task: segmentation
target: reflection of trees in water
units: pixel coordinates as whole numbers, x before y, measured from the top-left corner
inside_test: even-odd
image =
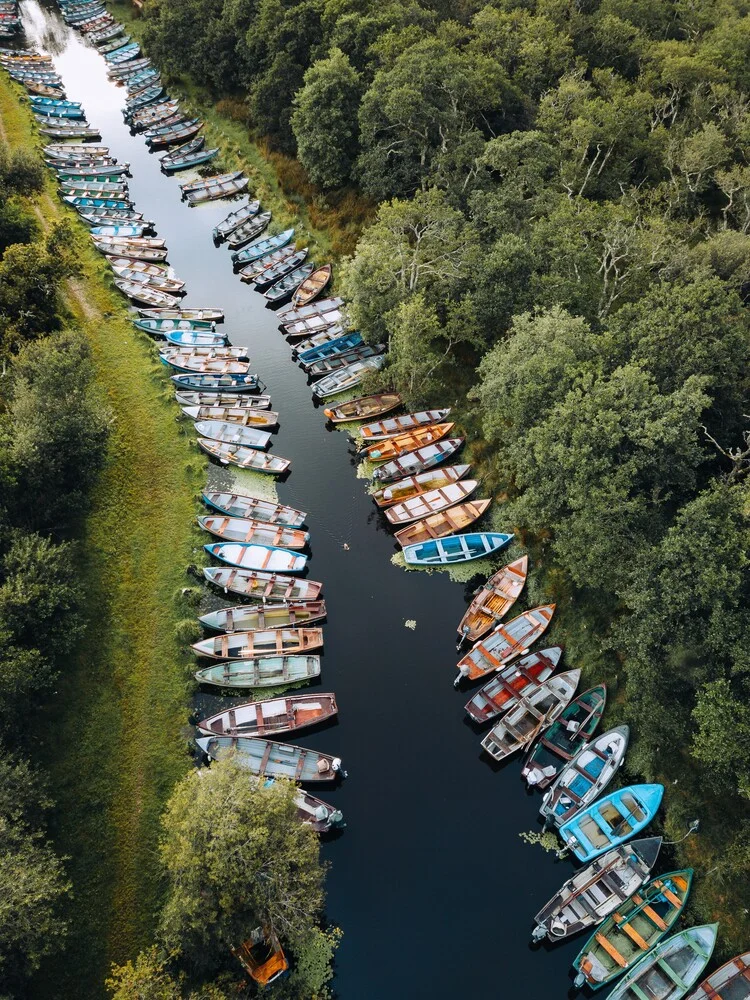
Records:
[[[45,49],[53,56],[59,55],[64,51],[66,44],[66,38],[67,30],[61,25],[52,22],[45,25],[45,30],[39,37],[40,45]]]
[[[27,4],[21,14],[27,15],[22,18],[26,35],[31,42],[37,44],[54,56],[61,54],[65,48],[69,29],[55,14],[51,8],[43,5]]]

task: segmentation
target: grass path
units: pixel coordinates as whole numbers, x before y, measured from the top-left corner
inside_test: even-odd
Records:
[[[57,848],[68,856],[75,896],[70,906],[71,936],[65,956],[42,971],[34,996],[92,998],[103,995],[103,980],[111,962],[129,957],[149,941],[160,896],[156,857],[159,815],[172,785],[190,766],[185,739],[179,734],[187,715],[189,663],[175,636],[176,621],[191,614],[179,597],[194,548],[195,493],[203,483],[205,463],[175,420],[175,411],[147,338],[136,335],[119,294],[112,290],[102,259],[82,240],[82,279],[70,283],[66,305],[91,344],[96,385],[114,418],[107,465],[95,490],[92,509],[83,526],[81,572],[87,591],[89,618],[88,634],[59,685],[57,697],[44,719],[43,756],[58,806],[52,826]],[[0,117],[9,144],[36,145],[28,110],[19,103],[17,90],[4,78],[0,83]],[[51,181],[39,204],[45,225],[64,215]]]

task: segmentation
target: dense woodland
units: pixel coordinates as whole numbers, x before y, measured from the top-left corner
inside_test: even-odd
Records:
[[[544,569],[544,587],[564,605],[569,654],[592,675],[619,682],[614,710],[634,727],[630,772],[668,781],[667,832],[679,838],[696,815],[703,831],[678,850],[698,872],[694,903],[701,915],[722,917],[724,948],[747,947],[746,897],[750,874],[750,533],[748,522],[750,324],[746,302],[750,277],[750,6],[741,0],[520,0],[375,3],[362,0],[146,0],[148,51],[176,75],[189,71],[275,148],[298,157],[324,200],[352,188],[379,206],[340,282],[353,322],[370,340],[391,345],[385,377],[415,405],[459,400],[464,424],[474,431],[473,451],[505,501],[500,520],[521,530]]]

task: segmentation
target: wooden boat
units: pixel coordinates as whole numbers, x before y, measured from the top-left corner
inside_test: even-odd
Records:
[[[257,213],[260,206],[260,202],[256,200],[248,203],[236,210],[232,212],[220,223],[213,230],[213,238],[215,242],[220,242],[224,240],[238,227]]]
[[[208,420],[232,423],[259,428],[275,427],[278,422],[278,413],[265,409],[260,409],[247,406],[191,406],[181,409],[184,415],[196,421]],[[206,336],[201,333],[197,336]]]
[[[709,975],[694,992],[690,994],[689,1000],[748,1000],[750,996],[750,950],[734,958]]]
[[[64,97],[65,93],[64,89],[41,82],[37,82],[30,79],[25,84],[28,90],[32,93],[42,96],[60,99]]]
[[[230,464],[273,475],[281,475],[288,471],[291,465],[289,460],[272,455],[247,447],[240,447],[207,439],[199,438],[198,443],[201,448],[223,464]]]
[[[450,414],[450,408],[414,412],[365,424],[359,428],[359,435],[365,445],[370,442],[392,439],[407,434],[419,431],[420,429],[436,425],[452,428],[453,424],[447,424],[443,423]]]
[[[53,138],[60,139],[75,138],[96,140],[101,139],[101,133],[99,129],[89,125],[63,127],[50,125],[38,127],[40,134]]]
[[[208,515],[198,517],[198,524],[205,530],[224,541],[248,543],[252,542],[268,546],[295,549],[303,549],[309,541],[309,533],[297,528],[244,518],[231,517],[224,515]]]
[[[296,655],[290,656],[263,657],[254,660],[234,661],[213,664],[197,671],[194,676],[198,682],[224,688],[239,689],[273,687],[299,683],[312,679],[320,675],[320,657],[316,655]]]
[[[317,343],[313,343],[309,340],[298,345],[292,351],[292,357],[305,369],[316,362],[339,356],[354,348],[361,346],[364,342],[361,334],[356,330],[330,337],[326,334],[318,335],[323,338]]]
[[[169,152],[161,155],[159,158],[163,170],[165,165],[170,163],[182,156],[201,151],[205,144],[205,139],[202,135],[175,148]]]
[[[459,677],[475,680],[501,668],[520,655],[525,655],[531,645],[542,636],[549,626],[555,611],[555,603],[534,608],[522,613],[505,625],[498,625],[486,638],[475,644],[472,648],[458,663]]]
[[[457,504],[466,499],[477,488],[478,480],[464,480],[448,484],[441,488],[429,491],[403,503],[393,505],[385,511],[386,517],[392,525],[403,525],[421,519]]]
[[[242,736],[252,736],[267,737],[303,729],[326,721],[336,716],[338,709],[334,693],[291,695],[236,705],[198,722],[198,729],[207,735],[225,736],[235,738]]]
[[[112,35],[108,38],[100,38],[95,43],[99,52],[104,55],[115,50],[123,45],[128,43],[132,40],[130,35],[126,35],[120,36],[121,27],[117,25],[118,29],[117,35]],[[112,29],[103,29],[104,35],[108,34],[110,30],[114,30],[114,25]],[[98,31],[96,34],[99,35]]]
[[[477,591],[457,630],[461,641],[475,642],[499,623],[520,596],[526,581],[528,570],[528,556],[524,556],[505,566],[490,577],[484,586]]]
[[[418,475],[405,478],[373,492],[371,496],[379,507],[386,508],[398,503],[404,503],[428,493],[444,488],[460,480],[470,472],[471,466],[467,464],[461,464],[436,468]]]
[[[386,414],[399,407],[402,401],[399,393],[380,393],[373,395],[354,399],[325,410],[324,414],[333,424],[351,421],[366,420]]]
[[[136,327],[155,336],[189,332],[215,334],[216,324],[210,321],[155,319],[140,319],[133,322]]]
[[[310,826],[318,833],[327,833],[334,829],[339,829],[346,826],[342,812],[334,808],[320,799],[298,787],[295,792],[295,803],[297,807],[297,816],[300,821]]]
[[[249,518],[259,521],[291,527],[298,527],[302,525],[307,517],[306,513],[287,506],[246,494],[234,492],[204,492],[200,495],[204,503],[223,514],[233,517]]]
[[[172,379],[177,389],[186,389],[199,391],[220,392],[224,394],[237,393],[257,393],[265,388],[257,375],[248,373],[244,375],[226,374],[222,375],[210,373],[191,372],[191,373],[174,375]]]
[[[314,266],[314,262],[308,262],[292,270],[283,277],[272,284],[263,294],[267,301],[272,302],[279,302],[288,296],[304,277],[312,273]]]
[[[238,272],[242,281],[246,283],[253,283],[268,269],[273,268],[292,257],[298,252],[293,244],[289,244],[271,252],[240,268]]]
[[[558,718],[531,748],[520,773],[530,787],[536,787],[542,790],[550,785],[561,771],[572,759],[581,747],[591,739],[601,719],[606,702],[606,685],[602,684],[586,690],[571,702]]]
[[[286,601],[277,603],[257,605],[241,605],[217,610],[201,616],[199,620],[203,627],[222,632],[248,631],[256,629],[271,629],[307,625],[325,618],[327,613],[325,601]]]
[[[210,420],[206,420],[195,423],[195,430],[201,437],[236,445],[264,449],[268,447],[272,436],[269,432],[260,430],[252,426],[244,426],[238,423]]]
[[[453,428],[454,424],[450,422],[446,422],[419,428],[378,441],[364,448],[364,453],[370,461],[389,461],[395,459],[445,438]]]
[[[271,212],[264,212],[244,222],[228,236],[228,246],[233,249],[238,249],[255,239],[266,229],[270,222],[272,217]]]
[[[304,336],[319,332],[335,323],[343,321],[343,312],[344,300],[338,297],[331,297],[326,299],[318,300],[308,305],[297,308],[290,305],[279,312],[278,317],[281,330],[289,337]]]
[[[273,742],[258,738],[201,737],[195,741],[210,759],[221,760],[234,752],[236,761],[252,773],[263,777],[280,778],[303,782],[332,782],[340,775],[345,776],[340,759],[317,751],[287,744]]]
[[[161,249],[155,248],[141,247],[134,244],[104,244],[96,243],[95,245],[98,250],[108,256],[114,253],[124,256],[132,260],[142,260],[154,262],[162,262],[166,261],[168,254],[167,248]]]
[[[416,476],[444,462],[458,451],[464,443],[464,438],[447,438],[406,453],[374,470],[372,479],[382,483],[393,482],[412,476]]]
[[[196,119],[174,127],[170,129],[147,138],[146,142],[153,149],[163,149],[173,145],[177,145],[183,143],[197,134],[203,126],[204,122]]]
[[[166,249],[166,243],[164,238],[140,236],[134,233],[116,234],[110,234],[98,233],[92,229],[92,237],[96,246],[104,252],[111,254],[116,253],[123,256],[132,256],[131,249]],[[143,309],[138,311],[143,313]],[[124,251],[126,247],[128,252]]]
[[[204,567],[203,572],[206,579],[226,592],[231,592],[258,601],[282,601],[317,600],[324,585],[318,581],[304,580],[286,575],[245,570],[226,566],[219,567]]]
[[[638,784],[614,791],[581,810],[559,828],[559,834],[572,853],[582,862],[589,862],[606,851],[622,843],[643,830],[654,817],[661,803],[664,789],[662,784]]]
[[[316,270],[302,281],[292,296],[292,305],[296,308],[307,305],[320,295],[330,282],[332,275],[332,265],[326,264]]]
[[[123,35],[124,27],[122,24],[116,22],[113,24],[88,34],[88,38],[95,44],[100,52],[104,55],[105,51],[103,44],[114,39],[118,48],[132,40],[129,35],[125,35],[121,38],[117,36]],[[108,52],[115,51],[114,47],[109,47],[105,50]]]
[[[253,981],[263,989],[285,974],[290,966],[278,938],[271,930],[257,926],[249,938],[238,947],[231,946],[232,953]]]
[[[237,178],[216,179],[197,189],[190,190],[186,196],[188,203],[191,207],[206,202],[239,194],[246,189],[249,183],[249,179],[243,175]]]
[[[267,256],[258,261],[243,268],[239,272],[241,280],[247,283],[253,282],[257,291],[263,291],[297,270],[304,262],[308,253],[307,246],[296,251],[294,246],[287,246],[276,252],[281,258],[260,268],[261,261],[268,260]]]
[[[607,786],[623,763],[629,740],[629,726],[619,726],[596,737],[587,745],[581,748],[567,766],[563,768],[551,787],[545,792],[540,812],[546,826],[561,826],[598,797]]]
[[[257,630],[241,632],[226,633],[199,641],[191,646],[194,653],[201,657],[218,660],[245,660],[268,656],[280,656],[307,653],[323,646],[323,633],[321,628],[304,628],[288,627],[269,630]]]
[[[644,997],[656,1000],[682,1000],[704,972],[715,947],[718,923],[687,928],[661,942],[630,969],[610,994],[608,1000],[629,1000]]]
[[[514,536],[510,534],[493,532],[478,532],[447,536],[404,547],[403,552],[407,564],[429,566],[462,563],[494,554],[510,543]]]
[[[660,836],[634,841],[610,851],[602,858],[586,867],[578,870],[545,905],[535,917],[535,926],[532,936],[533,940],[539,941],[546,937],[553,942],[563,940],[598,924],[615,911],[646,883],[658,856],[662,841]]]
[[[90,234],[98,250],[103,246],[115,246],[115,242],[109,242],[104,238],[118,238],[121,246],[125,244],[128,238],[132,240],[149,240],[149,246],[154,249],[154,245],[151,239],[143,235],[147,227],[143,223],[127,224],[91,227]],[[164,249],[164,240],[157,240],[159,247]],[[123,208],[131,207],[130,202],[119,206]]]
[[[691,886],[693,874],[692,868],[666,874],[653,879],[621,905],[616,913],[609,916],[591,936],[572,963],[576,971],[575,986],[580,989],[586,983],[593,991],[607,985],[629,969],[658,943],[674,925],[684,909]],[[750,996],[750,986],[746,996]]]
[[[236,361],[229,358],[205,358],[198,356],[194,358],[183,354],[162,357],[163,362],[174,370],[185,375],[211,375],[215,377],[254,378],[250,373],[250,364],[246,361]]]
[[[194,330],[179,330],[165,334],[168,345],[180,347],[219,347],[227,344],[227,339],[225,335],[218,333],[211,333]]]
[[[182,406],[206,406],[233,407],[231,408],[245,407],[261,409],[268,409],[271,405],[271,396],[266,394],[253,396],[237,395],[229,393],[213,392],[176,392],[175,397],[176,402]]]
[[[94,183],[98,181],[113,183],[118,183],[120,178],[129,172],[129,163],[118,165],[99,165],[73,167],[62,165],[55,167],[58,177],[62,181],[68,181],[72,183]]]
[[[120,291],[134,302],[152,306],[170,306],[176,304],[179,300],[174,296],[151,287],[141,282],[129,281],[117,279],[114,284]]]
[[[111,209],[116,210],[128,210],[132,208],[133,202],[126,198],[118,199],[113,199],[93,198],[85,196],[69,195],[64,195],[61,200],[75,208],[80,212],[87,210],[95,210],[103,212]],[[144,232],[146,227],[145,224],[139,224]],[[92,229],[97,229],[101,227],[94,227]]]
[[[384,344],[371,345],[363,343],[355,347],[303,366],[312,380],[350,367],[354,364],[383,355],[386,349]]]
[[[165,127],[167,122],[187,121],[176,102],[162,100],[151,104],[134,113],[128,122],[130,130],[135,133],[145,132],[152,129]],[[197,143],[200,149],[206,141],[202,136],[176,147],[175,153]],[[162,160],[171,155],[170,152],[162,155]]]
[[[168,310],[163,309],[155,310],[146,309],[139,310],[140,315],[145,318],[221,322],[224,318],[224,312],[217,308],[209,308],[182,307]]]
[[[232,566],[253,570],[267,572],[296,573],[304,571],[307,563],[307,556],[283,548],[253,543],[239,543],[219,542],[203,545],[204,550],[213,557]]]
[[[56,159],[67,159],[71,157],[81,157],[90,158],[95,160],[107,157],[110,151],[108,146],[100,145],[78,144],[65,144],[49,144],[44,146],[43,151],[46,156]]]
[[[106,255],[107,261],[116,273],[121,274],[124,272],[136,272],[157,277],[166,275],[169,272],[167,266],[161,263],[151,262],[111,255]]]
[[[110,65],[118,65],[135,58],[140,54],[140,48],[137,42],[133,42],[121,47],[113,52],[105,55],[106,62]]]
[[[44,107],[56,108],[69,110],[73,109],[80,111],[82,107],[81,103],[62,99],[53,99],[41,96],[31,96],[29,101],[33,109],[37,110]]]
[[[277,235],[260,240],[257,240],[240,250],[232,253],[233,268],[238,269],[246,264],[251,263],[271,252],[287,245],[292,239],[294,235],[294,229],[290,228]]]
[[[206,163],[215,157],[219,151],[218,147],[213,148],[204,149],[189,153],[185,153],[181,155],[162,163],[160,168],[166,173],[174,173],[199,166]]]
[[[125,79],[133,74],[138,72],[153,65],[151,61],[148,57],[141,57],[129,61],[124,64],[117,66],[107,65],[106,70],[107,76],[114,81],[120,81]]]
[[[141,285],[175,297],[185,293],[185,282],[170,277],[162,270],[154,273],[141,271],[137,268],[116,267],[112,269],[116,276],[124,282]]]
[[[562,647],[554,646],[530,654],[498,670],[486,684],[475,693],[465,706],[466,711],[473,721],[481,724],[494,718],[518,704],[519,700],[529,698],[537,688],[549,678],[556,668],[562,655]]]
[[[577,669],[554,675],[539,685],[532,693],[504,712],[481,742],[482,748],[496,761],[502,761],[515,752],[528,746],[558,718],[573,696],[580,679],[581,671]]]
[[[313,388],[313,393],[316,398],[323,399],[346,392],[358,385],[367,374],[382,369],[385,363],[385,355],[377,355],[351,364],[320,379]]]
[[[396,532],[395,536],[399,544],[403,547],[419,544],[430,539],[438,539],[457,532],[481,518],[491,504],[491,499],[482,499],[457,504],[446,509],[436,512],[403,528]],[[456,488],[462,484],[455,484]]]
[[[243,171],[236,171],[197,179],[180,184],[180,189],[183,195],[201,190],[214,184],[237,179],[243,176]]]
[[[33,110],[35,117],[49,118],[47,117],[70,119],[82,119],[86,116],[80,106],[69,106],[72,102],[65,102],[61,101],[54,104],[33,104]],[[46,97],[41,100],[49,100]]]

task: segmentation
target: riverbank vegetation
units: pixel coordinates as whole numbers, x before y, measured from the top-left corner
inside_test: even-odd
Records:
[[[569,658],[592,678],[606,677],[614,694],[609,719],[627,718],[634,730],[630,772],[667,782],[666,832],[677,840],[697,816],[702,830],[677,847],[678,861],[697,867],[693,907],[701,918],[722,918],[722,949],[733,953],[746,947],[750,926],[744,902],[750,877],[750,716],[750,634],[748,369],[750,337],[746,300],[750,267],[750,167],[747,160],[750,18],[737,0],[649,4],[634,0],[512,0],[373,4],[367,0],[145,0],[143,34],[151,54],[166,71],[191,74],[243,115],[249,134],[299,161],[324,202],[352,189],[381,204],[342,273],[353,322],[369,340],[391,346],[385,377],[415,405],[459,400],[459,415],[472,440],[471,453],[506,503],[495,517],[516,527],[536,557],[535,590],[557,598]]]

